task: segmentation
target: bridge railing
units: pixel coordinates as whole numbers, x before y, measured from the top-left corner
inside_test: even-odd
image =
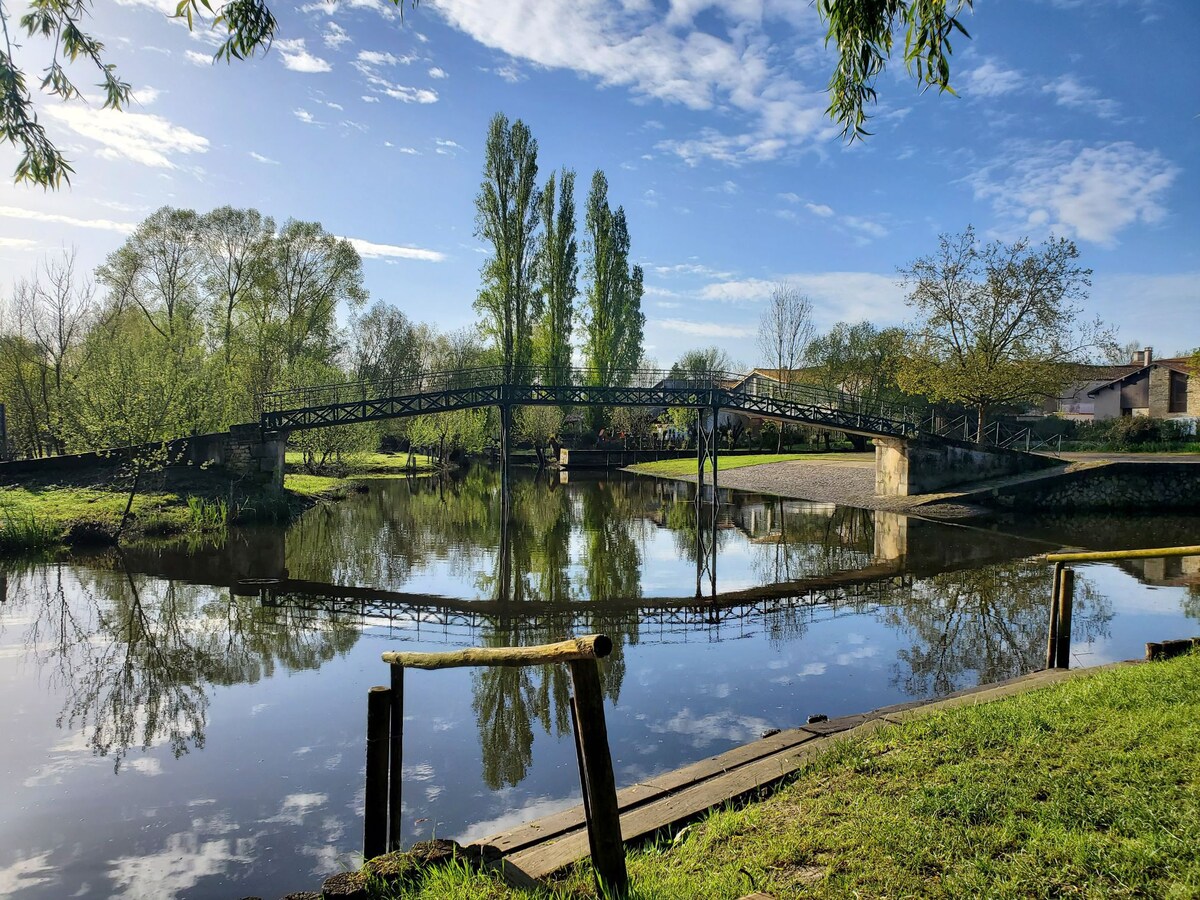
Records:
[[[511,367],[493,366],[458,370],[424,372],[401,378],[353,381],[275,391],[259,395],[260,409],[265,414],[359,403],[365,401],[474,390],[500,393],[505,386],[539,386],[554,390],[556,396],[577,395],[589,388],[628,388],[664,392],[656,401],[669,402],[668,394],[707,394],[719,405],[759,410],[766,415],[771,415],[760,401],[770,401],[779,407],[788,406],[871,417],[902,425],[915,432],[922,423],[921,413],[914,408],[810,384],[786,383],[760,375],[718,371],[686,373],[662,369],[606,369],[577,367],[555,370],[534,366]],[[618,402],[630,403],[627,396]]]

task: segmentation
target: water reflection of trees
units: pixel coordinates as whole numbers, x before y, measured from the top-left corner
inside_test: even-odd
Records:
[[[874,532],[874,513],[869,510],[823,504],[800,503],[779,498],[767,498],[749,509],[759,514],[751,517],[747,508],[740,509],[740,516],[746,523],[753,548],[753,566],[760,583],[767,584],[791,581],[863,568],[873,562]]]
[[[884,622],[913,641],[910,647],[900,652],[893,680],[911,696],[942,695],[973,684],[1000,681],[1044,666],[1051,570],[1042,560],[1024,559],[980,568],[939,574],[917,582],[896,604],[880,610]],[[1108,636],[1108,625],[1113,615],[1111,604],[1082,573],[1077,573],[1072,628],[1072,641],[1080,644]]]
[[[57,725],[82,730],[92,751],[113,758],[117,771],[130,748],[166,743],[177,757],[204,744],[210,690],[213,686],[253,683],[271,675],[279,665],[289,671],[313,669],[351,648],[361,632],[356,617],[334,613],[317,623],[293,610],[261,606],[257,598],[235,596],[213,588],[136,575],[122,568],[82,570],[59,564],[32,568],[15,576],[10,592],[32,607],[25,642],[40,667],[49,671],[52,683],[64,691],[66,698]]]

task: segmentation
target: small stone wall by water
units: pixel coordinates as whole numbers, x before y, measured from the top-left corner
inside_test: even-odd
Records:
[[[251,481],[281,487],[282,483],[286,434],[279,434],[265,440],[258,424],[233,425],[229,431],[187,437],[165,442],[169,467],[211,465],[221,466],[233,475],[246,478]],[[158,450],[164,446],[161,442],[133,447],[114,448],[98,451],[0,463],[0,484],[19,483],[22,479],[61,475],[79,475],[91,471],[115,470],[142,452]]]
[[[1143,511],[1200,509],[1200,464],[1179,462],[1117,463],[1067,472],[1057,477],[998,489],[975,499],[987,505],[1013,509],[1069,510],[1138,510]]]

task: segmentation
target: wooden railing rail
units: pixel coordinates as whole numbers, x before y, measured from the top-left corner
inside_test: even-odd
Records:
[[[570,667],[574,694],[571,698],[571,710],[591,855],[601,896],[622,897],[627,894],[628,883],[615,780],[606,727],[598,661],[612,653],[612,640],[604,634],[591,634],[555,643],[528,647],[480,647],[437,653],[397,651],[384,652],[381,659],[390,666],[391,687],[376,686],[369,690],[367,738],[366,797],[364,820],[364,854],[368,859],[401,846],[404,669],[434,670],[470,666],[517,666],[567,663]],[[519,881],[521,874],[504,870],[506,875]]]

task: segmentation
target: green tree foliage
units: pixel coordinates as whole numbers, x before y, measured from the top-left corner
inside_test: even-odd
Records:
[[[1070,377],[1071,368],[1093,349],[1112,343],[1112,334],[1098,321],[1080,320],[1092,270],[1077,265],[1079,253],[1073,241],[1051,238],[1036,248],[1025,238],[1009,245],[998,241],[980,244],[970,226],[961,235],[940,235],[938,253],[915,261],[900,271],[908,292],[907,302],[919,315],[909,353],[898,374],[899,385],[908,392],[972,406],[978,411],[978,441],[983,442],[987,413],[996,406],[1029,404],[1056,394]]]
[[[611,210],[608,200],[608,183],[603,171],[597,170],[593,176],[585,217],[587,258],[585,270],[589,282],[581,315],[584,332],[583,353],[594,384],[609,385],[614,383],[614,372],[635,367],[642,356],[642,342],[645,317],[641,310],[643,290],[643,274],[640,266],[629,267],[630,239],[623,207]]]
[[[854,324],[839,322],[828,332],[815,338],[807,346],[806,357],[810,365],[810,376],[826,388],[839,391],[866,405],[900,400],[905,396],[898,385],[898,374],[906,354],[906,334],[902,328],[880,328],[865,320]]]
[[[316,371],[343,381],[344,336],[338,326],[337,308],[353,311],[365,301],[360,260],[352,247],[313,223],[290,222],[277,234],[270,219],[253,210],[222,208],[205,215],[164,207],[145,219],[96,272],[101,295],[76,268],[71,253],[43,265],[33,277],[17,282],[0,325],[0,398],[7,406],[16,451],[36,455],[154,441],[218,429],[255,418],[254,398],[261,392],[305,382]],[[368,329],[380,345],[403,345],[405,327],[379,312],[354,334],[366,345]]]
[[[817,10],[828,26],[826,44],[832,43],[837,51],[838,60],[828,86],[831,101],[826,113],[843,128],[843,136],[852,141],[870,134],[865,128],[867,106],[876,102],[875,83],[891,55],[896,32],[904,32],[904,60],[909,72],[923,88],[937,87],[939,91],[954,93],[950,85],[950,37],[954,32],[969,37],[959,18],[961,12],[972,9],[974,0],[817,0]]]
[[[578,294],[578,271],[574,193],[575,171],[564,168],[558,183],[552,172],[541,195],[541,217],[544,231],[538,248],[537,270],[544,307],[544,311],[535,337],[536,361],[552,384],[562,384],[567,382],[572,361],[572,335],[575,299]]]
[[[484,178],[476,199],[476,236],[491,244],[492,254],[480,269],[483,282],[474,307],[482,314],[484,332],[491,338],[504,368],[506,382],[512,379],[513,368],[528,365],[532,356],[532,326],[541,311],[541,296],[535,289],[534,267],[535,253],[535,233],[539,220],[540,192],[536,185],[537,169],[537,142],[521,119],[511,124],[503,114],[497,113],[490,123],[485,152]]]
[[[808,377],[828,390],[841,392],[864,409],[881,403],[901,401],[906,396],[898,384],[898,372],[905,358],[907,336],[902,328],[879,329],[870,322],[863,321],[853,324],[839,322],[828,332],[813,339],[807,346],[806,355],[809,365]],[[858,435],[846,435],[857,451],[866,450],[866,438]],[[828,446],[829,432],[822,432]]]
[[[672,366],[668,376],[672,379],[707,378],[713,373],[728,372],[735,368],[732,360],[727,352],[715,346],[687,350]],[[695,408],[671,407],[668,412],[671,422],[678,427],[688,429],[695,428],[698,412]]]

